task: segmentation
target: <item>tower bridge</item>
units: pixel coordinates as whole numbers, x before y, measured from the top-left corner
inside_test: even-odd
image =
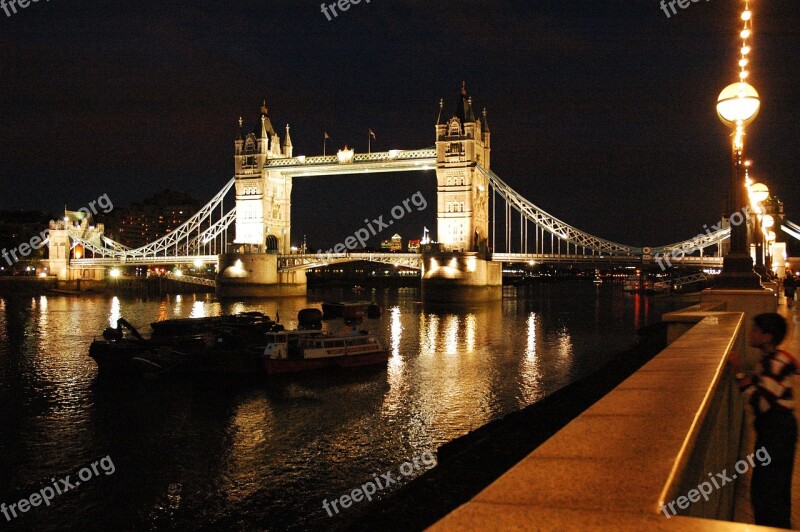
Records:
[[[62,279],[101,277],[110,266],[209,263],[217,264],[217,291],[224,296],[273,296],[306,294],[305,270],[334,263],[361,260],[402,265],[422,270],[423,297],[427,300],[493,299],[501,297],[501,262],[644,263],[667,255],[671,264],[719,267],[730,230],[728,226],[667,246],[639,247],[617,243],[589,234],[549,214],[521,195],[491,170],[491,137],[486,108],[479,112],[463,84],[453,112],[445,111],[444,101],[440,99],[433,147],[360,153],[346,147],[331,155],[313,156],[295,155],[288,124],[282,141],[272,122],[265,102],[251,130],[246,131],[242,117],[234,144],[234,175],[211,201],[176,230],[145,246],[133,250],[104,236],[102,228],[57,221],[49,230],[50,271]],[[437,183],[437,242],[427,245],[421,254],[367,253],[351,248],[342,253],[310,255],[291,253],[291,215],[293,179],[313,176],[410,171],[435,171]]]

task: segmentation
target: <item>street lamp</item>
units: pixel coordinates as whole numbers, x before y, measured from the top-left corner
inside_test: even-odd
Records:
[[[717,104],[717,112],[721,121],[732,130],[732,164],[727,213],[733,213],[739,211],[743,205],[747,205],[743,166],[744,127],[755,119],[760,109],[760,101],[758,93],[751,85],[742,81],[728,86],[720,93]],[[725,288],[761,288],[760,277],[753,271],[753,261],[748,251],[747,228],[744,224],[735,225],[731,224],[730,249],[723,262],[723,270],[719,278],[719,286]]]
[[[767,186],[761,183],[756,183],[750,186],[749,193],[751,198],[754,203],[760,204],[766,200],[769,196],[769,190]]]
[[[767,186],[762,183],[755,183],[748,186],[751,204],[753,208],[754,229],[753,233],[755,242],[755,270],[762,278],[767,276],[767,270],[765,266],[764,254],[765,234],[766,221],[764,215],[765,210],[763,203],[769,196],[769,190]]]
[[[717,113],[722,122],[730,128],[734,129],[739,125],[744,126],[750,124],[756,117],[760,110],[760,101],[758,93],[754,87],[747,83],[743,82],[737,82],[726,87],[719,95],[717,106]]]

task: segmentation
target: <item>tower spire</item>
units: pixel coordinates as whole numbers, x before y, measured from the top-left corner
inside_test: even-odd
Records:
[[[290,127],[287,123],[286,128],[286,134],[284,144],[284,156],[290,158],[292,157],[293,149],[292,143],[290,135]]]

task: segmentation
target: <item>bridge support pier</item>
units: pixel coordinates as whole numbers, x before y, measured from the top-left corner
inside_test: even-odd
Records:
[[[307,284],[305,271],[278,272],[278,257],[276,253],[227,253],[219,256],[219,264],[217,276],[217,294],[221,297],[289,297],[306,295]]]
[[[486,260],[485,255],[474,252],[432,252],[423,254],[422,259],[421,290],[423,301],[431,303],[467,303],[502,300],[502,264]]]

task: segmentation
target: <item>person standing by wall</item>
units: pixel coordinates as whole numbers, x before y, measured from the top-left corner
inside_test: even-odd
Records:
[[[787,302],[787,306],[792,309],[794,300],[797,284],[794,273],[787,271],[787,275],[783,282],[784,292]]]
[[[755,375],[749,376],[742,372],[741,364],[737,357],[731,355],[729,364],[736,377],[740,391],[750,394],[749,401],[755,415],[756,449],[764,448],[772,457],[772,461],[768,466],[754,469],[751,486],[751,500],[756,524],[791,529],[791,498],[792,476],[798,431],[791,384],[793,375],[798,372],[798,363],[791,354],[777,348],[786,335],[787,325],[783,317],[775,313],[765,313],[756,316],[748,337],[750,346],[759,348],[762,353]]]

